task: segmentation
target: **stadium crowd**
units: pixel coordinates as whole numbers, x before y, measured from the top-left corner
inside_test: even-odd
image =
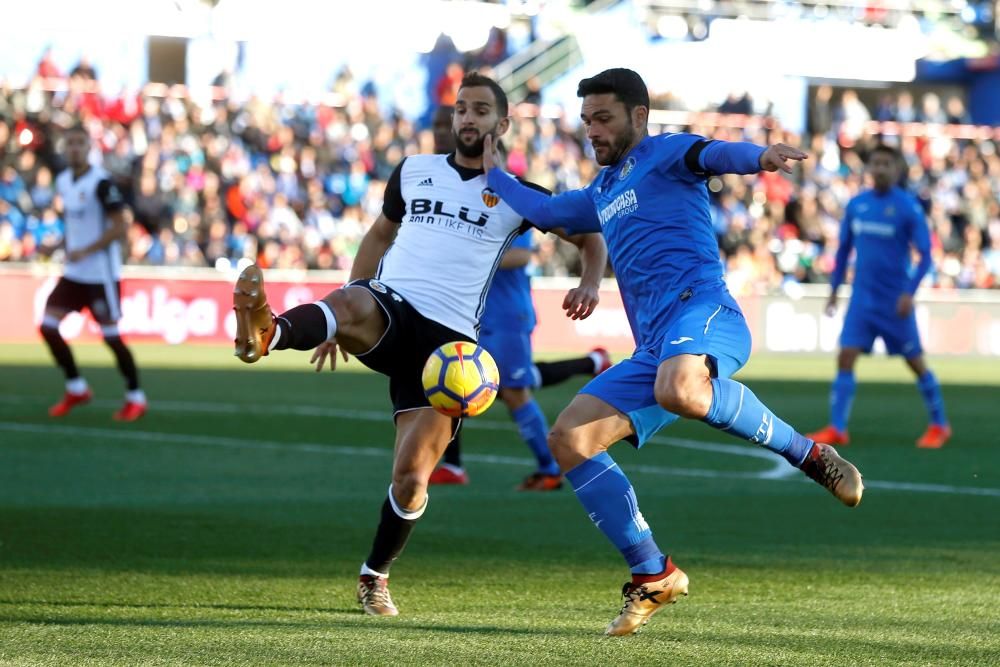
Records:
[[[384,185],[394,166],[406,155],[433,150],[432,133],[398,113],[384,114],[374,88],[339,78],[332,104],[253,100],[237,104],[221,93],[215,101],[190,99],[182,89],[150,86],[140,94],[101,95],[92,66],[85,62],[72,72],[59,92],[49,92],[40,76],[23,90],[0,85],[0,261],[43,261],[40,246],[57,243],[64,231],[52,182],[61,165],[57,150],[62,129],[81,120],[94,139],[94,160],[102,162],[131,202],[135,220],[128,237],[127,260],[130,264],[227,267],[245,257],[269,269],[349,269],[361,238],[379,212]],[[764,117],[691,115],[678,125],[655,126],[656,130],[688,130],[716,138],[808,146],[811,158],[789,178],[779,174],[711,179],[715,224],[734,292],[777,288],[788,282],[825,282],[832,269],[840,219],[846,202],[862,187],[865,150],[877,139],[865,131],[867,120],[902,120],[913,99],[886,99],[884,109],[865,109],[851,90],[834,93],[821,87],[810,105],[809,135],[801,137],[784,129],[776,119]],[[1000,158],[996,139],[956,139],[942,135],[932,138],[905,136],[898,142],[907,163],[909,184],[925,203],[932,232],[934,267],[925,284],[948,288],[1000,288]],[[581,186],[593,179],[595,166],[572,109],[557,118],[539,117],[537,105],[516,106],[514,127],[506,140],[509,170],[555,191]],[[541,240],[535,269],[540,276],[573,274],[575,256],[550,237]],[[951,101],[942,111],[943,122],[965,119],[964,110]],[[934,105],[924,99],[918,120]]]

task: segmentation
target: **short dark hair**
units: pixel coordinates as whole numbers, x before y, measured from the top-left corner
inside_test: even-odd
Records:
[[[477,72],[472,72],[465,75],[460,85],[460,89],[474,87],[487,87],[491,89],[495,98],[498,115],[505,118],[508,115],[509,107],[507,95],[501,86],[493,79]]]
[[[892,158],[895,162],[900,163],[903,159],[900,150],[890,145],[883,143],[877,143],[870,151],[868,155],[869,161],[875,154],[882,153]]]
[[[64,133],[67,134],[77,132],[83,134],[88,137],[90,136],[88,131],[83,124],[79,122],[76,122],[65,129]]]
[[[637,106],[650,107],[649,93],[645,83],[639,74],[628,68],[614,68],[603,71],[592,77],[581,80],[578,85],[577,96],[582,98],[588,95],[612,93],[625,105],[626,109],[630,111]]]

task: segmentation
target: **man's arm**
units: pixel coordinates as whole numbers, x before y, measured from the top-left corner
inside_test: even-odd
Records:
[[[511,247],[506,251],[501,260],[499,268],[504,270],[525,267],[531,260],[533,253],[532,249],[519,247]]]
[[[399,224],[390,220],[382,213],[362,239],[350,273],[350,281],[375,277],[380,262],[385,253],[394,241],[399,229]]]
[[[487,174],[489,187],[495,191],[503,200],[520,215],[537,227],[546,231],[561,228],[572,234],[577,233],[599,232],[601,228],[600,221],[589,195],[585,190],[575,190],[557,195],[549,195],[525,186],[496,166],[501,161],[491,138],[488,134],[484,139],[484,169]]]
[[[792,170],[789,160],[799,161],[806,158],[807,154],[798,149],[781,143],[766,147],[747,142],[732,142],[703,139],[692,144],[685,154],[683,162],[689,171],[697,176],[704,177],[714,174],[753,174],[763,171],[776,171],[780,169],[790,174]]]
[[[897,314],[901,317],[908,317],[912,311],[914,296],[920,284],[932,265],[929,228],[923,211],[918,204],[913,204],[913,224],[911,230],[911,243],[920,255],[920,259],[911,276],[905,292],[901,295],[897,304]]]
[[[564,299],[563,306],[567,316],[573,319],[585,319],[591,315],[599,302],[599,287],[604,274],[607,261],[607,247],[602,235],[595,233],[580,234],[569,236],[557,228],[553,233],[578,247],[581,259],[581,276],[579,286],[570,290]]]
[[[851,208],[849,204],[841,223],[838,248],[835,257],[835,266],[830,278],[831,292],[825,310],[828,316],[832,316],[836,309],[837,299],[837,290],[842,283],[846,272],[847,264],[853,245],[853,232],[851,228]]]

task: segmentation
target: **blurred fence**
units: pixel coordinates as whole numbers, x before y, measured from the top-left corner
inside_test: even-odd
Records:
[[[126,266],[122,288],[123,316],[119,328],[130,340],[171,343],[229,343],[235,336],[235,323],[231,308],[233,275],[207,269],[141,269]],[[746,295],[738,297],[753,334],[754,349],[775,352],[833,352],[836,348],[849,289],[842,288],[841,311],[831,319],[822,313],[828,291],[827,286],[796,286],[792,294]],[[1000,294],[994,291],[963,290],[959,291],[927,290],[918,294],[917,317],[926,350],[931,355],[1000,357]],[[534,297],[539,323],[533,337],[537,351],[563,351],[603,346],[616,353],[629,353],[634,345],[621,299],[612,281],[606,281],[598,310],[588,320],[572,321],[564,317],[560,308],[565,290],[576,285],[575,279],[534,279]],[[0,306],[5,317],[0,340],[9,342],[38,340],[37,329],[47,297],[59,275],[42,265],[0,265]],[[269,271],[267,289],[272,306],[279,311],[318,299],[347,279],[342,272]],[[64,320],[61,330],[66,339],[99,340],[99,329],[87,315],[73,314]]]

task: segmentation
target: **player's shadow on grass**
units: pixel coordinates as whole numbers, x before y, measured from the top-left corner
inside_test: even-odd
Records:
[[[299,609],[288,607],[263,607],[232,605],[142,605],[63,602],[27,601],[0,602],[0,606],[24,604],[63,607],[97,607],[108,610],[174,609],[190,613],[202,610],[265,611],[334,614],[338,616],[307,621],[285,620],[271,620],[267,618],[211,619],[148,619],[93,617],[57,617],[33,614],[5,613],[0,608],[0,621],[51,626],[86,626],[90,625],[128,627],[201,628],[265,627],[279,629],[326,630],[337,628],[356,630],[364,628],[373,629],[377,626],[380,631],[460,634],[465,635],[545,635],[580,636],[582,631],[563,628],[530,628],[493,625],[450,625],[446,623],[428,623],[419,621],[419,614],[390,619],[365,617],[357,608]],[[341,616],[349,615],[351,619],[346,621]]]

